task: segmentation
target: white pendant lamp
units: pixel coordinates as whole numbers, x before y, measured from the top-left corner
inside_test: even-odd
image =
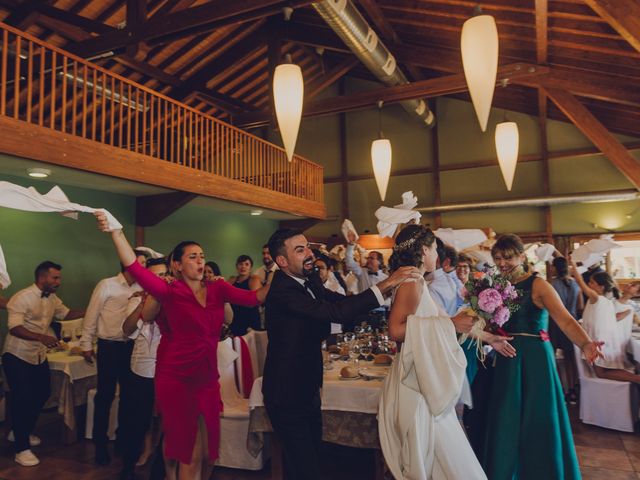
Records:
[[[501,171],[508,191],[511,191],[517,163],[519,143],[519,132],[516,122],[503,122],[496,125],[495,136],[496,150]]]
[[[463,24],[461,38],[461,49],[464,72],[474,108],[482,131],[486,130],[489,115],[496,82],[498,59],[498,34],[495,19],[489,15],[478,15],[469,19]]]
[[[384,138],[381,128],[381,111],[383,103],[381,100],[378,104],[379,112],[379,139],[372,141],[371,150],[372,165],[376,182],[382,202],[385,198],[390,176],[392,157],[392,149],[389,139]]]
[[[301,70],[299,66],[292,63],[289,55],[287,55],[287,63],[281,64],[276,67],[274,72],[273,87],[273,91],[276,116],[284,147],[289,161],[292,160],[297,139],[301,119],[304,91],[304,84]]]

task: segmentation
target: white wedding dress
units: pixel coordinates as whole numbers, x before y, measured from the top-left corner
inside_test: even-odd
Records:
[[[596,365],[604,368],[615,369],[625,369],[627,366],[625,349],[616,317],[616,309],[612,300],[600,294],[596,303],[587,302],[583,314],[582,320],[584,329],[591,338],[603,341],[602,352],[605,358],[598,358],[595,362]]]
[[[380,441],[386,462],[396,480],[458,479],[463,480],[487,479],[470,445],[456,416],[454,408],[460,395],[465,375],[466,358],[457,340],[454,326],[450,318],[441,314],[423,281],[422,296],[416,313],[408,318],[404,343],[385,382],[380,400],[378,416]]]

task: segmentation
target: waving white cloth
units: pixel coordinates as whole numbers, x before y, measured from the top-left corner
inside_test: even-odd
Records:
[[[353,224],[349,219],[345,219],[342,224],[341,229],[342,233],[344,237],[347,242],[351,241],[348,234],[351,233],[355,236],[355,241],[359,240],[359,236]]]
[[[612,300],[600,295],[595,303],[587,302],[583,314],[582,320],[584,329],[591,338],[603,341],[602,352],[605,358],[598,358],[595,362],[595,364],[604,368],[617,369],[624,369],[626,356],[625,349],[622,344],[623,340],[621,337],[616,316],[616,309]]]
[[[421,214],[413,209],[417,204],[417,198],[411,190],[402,194],[403,203],[395,206],[392,208],[383,206],[376,210],[375,215],[378,220],[377,227],[380,237],[393,237],[398,225],[405,224],[413,220],[417,223],[421,219]]]
[[[481,229],[465,229],[439,228],[433,234],[446,244],[449,245],[459,251],[468,248],[476,246],[487,240],[486,234]]]
[[[597,239],[590,240],[585,244],[577,248],[572,254],[572,259],[576,262],[582,263],[582,267],[578,269],[584,271],[591,266],[601,262],[603,259],[603,255],[612,249],[620,247],[620,245],[611,240],[611,235],[605,235]]]
[[[71,202],[59,187],[55,186],[45,195],[40,194],[34,187],[25,188],[5,181],[0,181],[0,206],[19,210],[37,212],[58,212],[68,217],[77,219],[77,212],[93,213],[97,211],[103,211],[107,217],[109,230],[115,230],[122,229],[122,225],[107,210],[88,207]]]
[[[553,254],[555,251],[555,246],[548,243],[544,243],[535,249],[535,254],[539,261],[544,262],[550,262],[553,258]]]
[[[1,246],[0,249],[0,288],[6,289],[11,283],[11,280],[9,275],[7,269],[5,258]]]
[[[404,343],[384,384],[380,399],[378,416],[380,441],[386,462],[396,479],[463,479],[468,480],[487,479],[457,419],[454,408],[462,388],[466,365],[465,355],[457,341],[454,327],[449,317],[440,315],[425,283],[422,292],[422,296],[416,313],[408,318]]]

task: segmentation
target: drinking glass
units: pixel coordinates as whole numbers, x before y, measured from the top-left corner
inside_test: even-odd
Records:
[[[68,343],[71,341],[72,337],[71,331],[70,331],[67,329],[63,329],[61,333],[62,340],[66,343]]]
[[[350,342],[349,352],[349,356],[352,361],[355,365],[358,365],[358,359],[361,353],[359,343],[355,341]]]
[[[368,360],[369,355],[371,355],[373,346],[372,347],[372,342],[369,340],[363,340],[359,342],[359,347],[360,354],[365,358],[363,359]]]
[[[77,327],[74,332],[74,337],[75,335],[76,340],[80,340],[80,339],[82,336],[82,329],[81,327]]]

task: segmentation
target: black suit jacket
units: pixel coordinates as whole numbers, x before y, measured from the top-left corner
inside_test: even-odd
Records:
[[[265,404],[269,406],[279,406],[294,405],[311,400],[318,392],[322,384],[323,369],[321,347],[321,342],[327,338],[330,332],[330,323],[342,323],[350,321],[355,316],[380,306],[376,296],[370,289],[358,295],[346,297],[325,289],[318,280],[313,283],[312,290],[316,298],[312,297],[305,287],[289,276],[281,271],[276,271],[265,303],[265,312],[266,326],[269,340],[263,378],[263,392]]]

